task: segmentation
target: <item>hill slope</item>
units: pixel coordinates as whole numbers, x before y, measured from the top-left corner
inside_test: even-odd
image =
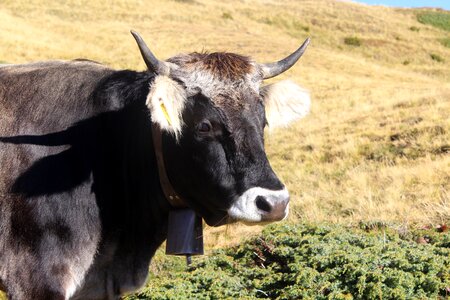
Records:
[[[167,58],[179,52],[226,50],[252,56],[262,62],[278,60],[291,52],[309,35],[313,43],[298,65],[280,77],[293,79],[310,90],[313,103],[311,115],[287,130],[279,130],[267,137],[267,150],[273,167],[285,181],[292,194],[292,213],[289,220],[296,223],[301,220],[353,222],[361,220],[394,221],[404,223],[440,223],[450,220],[450,50],[440,41],[449,38],[449,31],[417,22],[416,16],[421,10],[375,7],[348,2],[323,0],[287,1],[244,1],[218,2],[210,0],[144,1],[133,0],[99,1],[75,0],[65,1],[25,0],[3,0],[0,9],[0,61],[14,63],[50,59],[71,59],[82,57],[100,61],[117,68],[143,69],[144,65],[128,29],[135,29],[143,35],[154,52],[162,58]],[[235,241],[247,231],[257,231],[258,227],[233,226],[207,230],[207,244],[217,246]]]

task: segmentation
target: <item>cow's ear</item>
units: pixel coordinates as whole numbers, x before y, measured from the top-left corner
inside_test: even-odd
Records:
[[[265,104],[266,117],[269,129],[286,126],[290,123],[301,118],[302,118],[308,114],[310,110],[310,97],[308,92],[293,82],[288,80],[286,80],[262,87],[260,91]]]
[[[185,104],[187,98],[185,89],[178,83],[167,76],[157,76],[152,83],[150,87],[150,91],[146,103],[149,109],[150,109],[152,122],[159,124],[160,128],[173,134],[178,138],[181,133],[182,127],[183,125],[182,114]]]

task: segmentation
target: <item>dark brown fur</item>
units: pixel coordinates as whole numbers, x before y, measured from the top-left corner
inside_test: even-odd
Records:
[[[187,65],[192,64],[199,64],[201,68],[209,71],[213,74],[221,79],[230,79],[243,78],[247,74],[251,73],[253,66],[250,59],[247,57],[232,53],[221,52],[207,53],[198,53],[196,52],[189,55],[190,59],[187,63]]]

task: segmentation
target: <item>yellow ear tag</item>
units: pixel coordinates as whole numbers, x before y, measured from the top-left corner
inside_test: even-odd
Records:
[[[169,124],[169,125],[173,125],[172,124],[170,117],[164,104],[161,100],[160,102],[160,107],[165,117]]]

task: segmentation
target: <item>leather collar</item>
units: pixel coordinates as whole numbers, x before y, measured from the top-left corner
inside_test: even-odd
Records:
[[[165,166],[163,153],[162,146],[162,132],[158,124],[152,123],[152,131],[153,143],[158,169],[160,183],[163,193],[165,197],[172,207],[177,208],[184,208],[188,207],[187,203],[174,189],[168,177]]]

